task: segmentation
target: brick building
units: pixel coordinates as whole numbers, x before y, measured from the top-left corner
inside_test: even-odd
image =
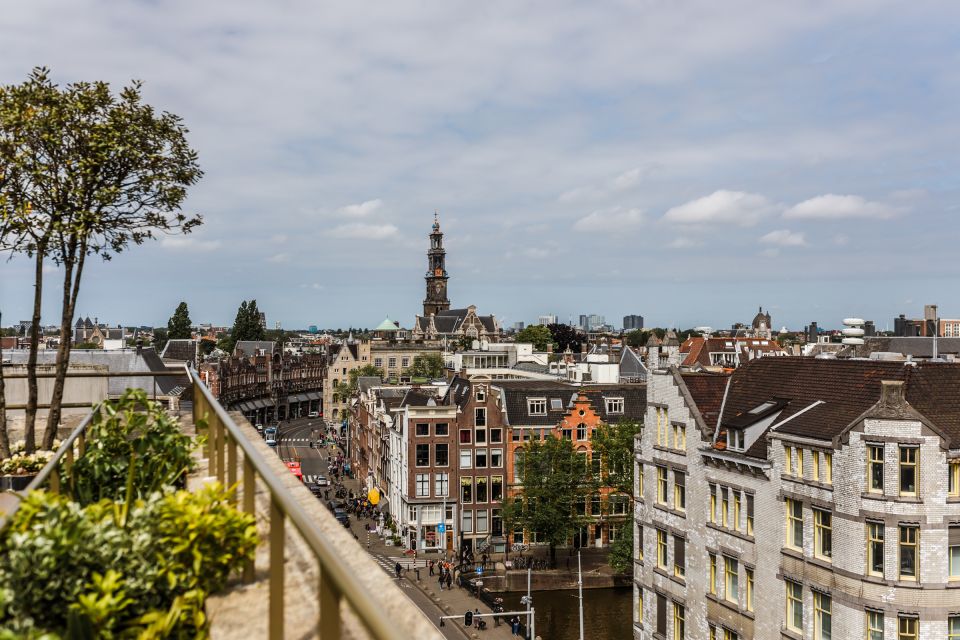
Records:
[[[728,376],[659,370],[649,377],[647,425],[637,445],[634,622],[635,638],[792,638],[895,638],[899,640],[946,640],[960,631],[960,562],[960,401],[960,365],[795,358],[752,359]]]

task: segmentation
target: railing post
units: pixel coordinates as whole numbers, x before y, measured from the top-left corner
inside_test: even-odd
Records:
[[[228,486],[234,489],[230,500],[231,504],[236,505],[237,501],[236,487],[238,471],[237,467],[238,463],[237,456],[237,444],[233,436],[228,433],[226,434],[227,444],[227,482]]]
[[[285,516],[276,497],[271,494],[270,536],[269,593],[269,631],[268,635],[270,640],[282,640],[284,636],[284,570]]]
[[[219,415],[214,414],[213,422],[215,426],[216,438],[215,436],[216,460],[216,476],[218,481],[224,485],[225,479],[225,427],[221,422]]]
[[[60,474],[58,466],[55,466],[52,470],[49,477],[49,487],[51,492],[55,494],[59,494],[61,487],[60,478]]]
[[[79,457],[83,457],[85,453],[86,447],[86,441],[85,430],[79,434],[78,439],[78,453]]]
[[[243,478],[243,511],[248,514],[255,516],[256,472],[254,465],[248,456],[244,455],[243,465],[244,469]],[[250,584],[255,580],[255,562],[251,560],[245,564],[243,571],[243,583]]]
[[[319,598],[319,609],[318,632],[319,637],[325,640],[332,639],[339,639],[341,635],[341,624],[340,607],[341,593],[332,580],[326,579],[326,571],[318,555],[317,559],[319,578],[318,592]]]

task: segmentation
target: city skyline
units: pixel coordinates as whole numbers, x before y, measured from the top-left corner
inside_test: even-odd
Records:
[[[162,325],[180,300],[188,301],[195,320],[229,324],[241,300],[256,298],[271,320],[287,326],[375,326],[387,315],[409,327],[422,297],[423,252],[434,210],[439,211],[447,236],[452,305],[475,305],[504,322],[535,322],[538,315],[643,314],[648,325],[723,327],[749,319],[759,305],[772,312],[775,327],[800,328],[814,319],[827,328],[852,315],[873,319],[881,330],[899,313],[919,315],[924,303],[939,302],[946,317],[958,266],[930,263],[929,256],[952,251],[950,225],[955,223],[957,130],[951,109],[960,91],[951,57],[958,7],[948,4],[900,6],[853,2],[826,2],[815,9],[755,3],[690,3],[685,11],[658,4],[604,8],[573,3],[542,9],[502,4],[491,12],[472,5],[448,5],[429,14],[398,4],[368,12],[294,2],[283,11],[240,4],[227,16],[215,6],[173,2],[131,4],[106,11],[92,0],[69,5],[37,1],[8,7],[0,33],[10,53],[0,61],[0,83],[21,83],[34,65],[48,65],[56,82],[108,79],[116,89],[135,78],[144,81],[145,99],[184,118],[206,176],[191,193],[186,208],[204,214],[207,223],[191,236],[163,238],[105,264],[91,263],[77,312],[112,322]],[[3,263],[0,302],[9,322],[30,316],[32,267],[21,258]],[[57,272],[49,268],[43,321],[54,322],[59,313]]]

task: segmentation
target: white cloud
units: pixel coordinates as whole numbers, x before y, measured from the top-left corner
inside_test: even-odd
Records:
[[[604,232],[615,233],[622,230],[626,227],[636,227],[644,222],[644,212],[638,208],[625,209],[619,206],[608,209],[595,211],[577,220],[573,226],[574,230],[589,232]]]
[[[330,236],[338,238],[354,238],[370,240],[382,239],[396,235],[398,232],[398,228],[391,224],[380,225],[376,224],[353,223],[336,226],[328,232]]]
[[[687,249],[702,246],[702,241],[695,239],[681,236],[674,239],[667,246],[668,248],[679,249]]]
[[[348,217],[365,217],[381,208],[383,203],[381,199],[373,199],[357,204],[351,204],[343,207],[338,210],[338,212]]]
[[[789,219],[829,219],[852,218],[874,218],[883,219],[892,217],[896,213],[895,209],[879,202],[869,201],[860,196],[850,195],[825,194],[804,201],[786,210],[783,215]]]
[[[672,208],[666,212],[663,219],[668,222],[679,224],[709,224],[713,223],[732,224],[743,226],[751,226],[778,210],[779,206],[761,195],[737,191],[719,190],[711,194]]]
[[[770,231],[759,239],[760,243],[784,246],[802,246],[806,245],[804,233],[791,231],[786,229]]]
[[[281,264],[289,263],[292,259],[288,253],[279,253],[274,255],[267,258],[267,261],[272,263]]]
[[[217,249],[221,246],[221,241],[217,240],[201,240],[194,236],[174,235],[162,237],[160,243],[163,248],[176,251],[184,250],[197,251],[209,251]]]

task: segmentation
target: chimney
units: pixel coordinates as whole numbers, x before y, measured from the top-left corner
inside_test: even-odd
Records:
[[[548,354],[552,355],[554,351],[554,347],[552,342],[549,342],[546,349]]]
[[[905,404],[905,383],[902,381],[881,380],[881,392],[880,405],[883,407],[899,407]]]
[[[588,349],[588,345],[585,339],[580,345],[581,349],[581,354],[586,354]]]

